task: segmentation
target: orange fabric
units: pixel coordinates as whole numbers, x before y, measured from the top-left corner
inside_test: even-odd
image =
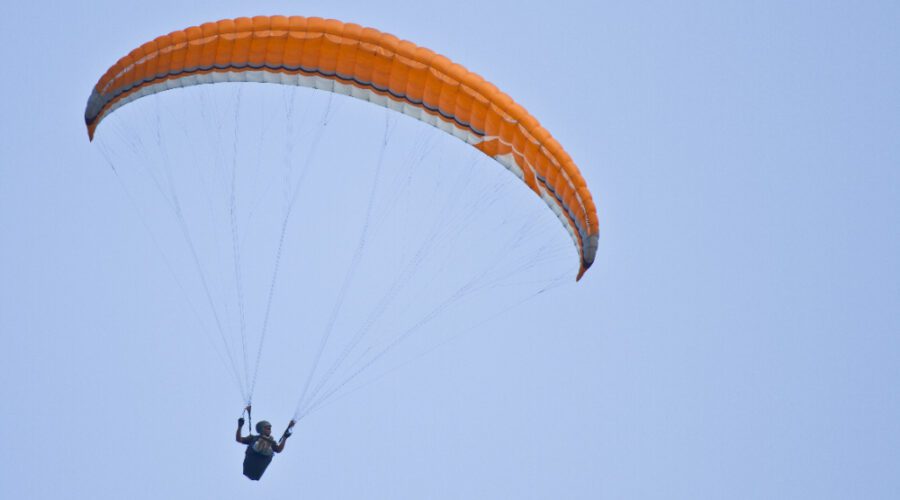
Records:
[[[430,114],[484,139],[474,146],[491,157],[510,153],[523,174],[525,183],[539,195],[545,187],[551,197],[556,196],[564,210],[564,216],[575,229],[574,237],[581,256],[580,276],[593,262],[598,230],[596,208],[583,178],[573,161],[560,145],[525,109],[480,76],[427,49],[370,28],[319,18],[260,16],[209,23],[164,35],[137,48],[114,64],[99,80],[88,103],[85,120],[91,139],[102,118],[119,102],[147,86],[198,74],[251,71],[312,75],[337,81],[420,107]]]

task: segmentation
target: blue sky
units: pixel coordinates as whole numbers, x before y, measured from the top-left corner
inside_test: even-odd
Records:
[[[427,2],[222,2],[10,6],[0,22],[0,49],[9,70],[2,84],[5,120],[0,125],[0,381],[0,435],[8,446],[0,462],[0,498],[298,498],[891,498],[900,496],[900,398],[900,91],[899,6],[890,2],[645,2],[633,5],[601,3]],[[83,129],[83,109],[93,83],[120,55],[161,33],[220,18],[275,13],[338,18],[381,29],[444,54],[493,82],[533,113],[578,162],[598,205],[601,233],[596,264],[578,285],[569,281],[505,314],[457,335],[468,324],[462,311],[437,320],[384,371],[372,370],[361,379],[368,384],[309,416],[258,485],[240,476],[241,449],[231,438],[242,401],[224,365],[197,324],[174,277],[185,269],[173,250],[174,274],[159,249],[175,243],[149,230],[132,200],[154,191],[126,191]],[[303,320],[324,322],[330,302],[314,302],[339,286],[349,258],[325,245],[303,266],[298,252],[283,273],[282,308]],[[298,355],[286,328],[274,328],[262,372],[256,412],[281,428],[293,411],[309,349]],[[359,131],[359,163],[373,163],[385,113],[349,99],[338,104],[332,128]],[[313,164],[353,165],[355,150],[342,151],[330,129]],[[576,257],[561,227],[546,224],[546,241],[572,253],[551,263],[574,275]],[[397,119],[387,154],[405,154],[403,138],[426,130]],[[433,138],[447,165],[470,161],[461,145]],[[292,93],[316,111],[326,102],[321,95]],[[177,95],[147,120],[179,110]],[[436,266],[421,284],[451,279]],[[475,318],[487,317],[486,306],[461,304]],[[365,192],[373,178],[345,188]],[[345,317],[366,315],[348,302]],[[509,202],[532,206],[510,189]],[[308,208],[328,202],[308,195]],[[137,104],[120,118],[140,115]],[[368,259],[387,262],[375,249]]]

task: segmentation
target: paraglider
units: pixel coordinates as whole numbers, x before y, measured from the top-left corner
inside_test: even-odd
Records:
[[[242,415],[238,420],[238,425],[235,435],[236,442],[246,445],[245,456],[243,464],[243,474],[249,479],[259,481],[272,460],[275,453],[280,453],[284,450],[287,440],[292,434],[295,423],[292,419],[280,439],[276,441],[271,435],[272,425],[268,421],[262,420],[258,422],[255,427],[257,435],[251,433],[246,436],[242,436],[242,429],[245,421]],[[250,407],[244,409],[249,415]]]
[[[579,257],[576,281],[581,279],[594,262],[598,241],[598,220],[593,199],[577,166],[558,142],[524,108],[480,76],[430,50],[371,28],[322,18],[259,16],[251,18],[228,19],[172,32],[138,47],[109,68],[94,86],[83,115],[89,137],[92,141],[101,122],[113,112],[132,101],[171,89],[229,82],[254,82],[306,87],[361,99],[419,120],[459,139],[507,168],[551,209],[571,237]],[[247,447],[242,472],[253,481],[260,479],[276,453],[282,452],[296,422],[407,336],[439,313],[446,304],[470,289],[468,283],[426,315],[380,349],[367,349],[357,359],[347,361],[363,336],[384,311],[396,288],[391,289],[317,385],[309,385],[340,307],[334,308],[301,397],[301,402],[309,395],[302,413],[300,406],[279,441],[271,436],[271,424],[263,420],[255,425],[256,434],[241,435],[245,419],[240,417],[234,439]],[[231,356],[219,315],[214,321],[249,413],[266,326],[285,229],[299,188],[294,188],[282,223],[273,277],[270,283],[255,364],[246,354],[243,301],[239,305],[242,358]],[[236,175],[231,170],[229,209],[239,301],[241,296],[236,228],[234,186]],[[325,387],[345,361],[355,363],[349,376],[334,387]],[[207,302],[214,309],[213,300],[193,245],[189,240],[193,261],[197,266]],[[187,228],[173,187],[170,200],[186,236]],[[236,369],[243,357],[244,370]]]

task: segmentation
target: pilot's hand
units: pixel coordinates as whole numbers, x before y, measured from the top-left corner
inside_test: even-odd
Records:
[[[241,427],[244,425],[245,421],[246,420],[242,417],[238,419],[238,426]]]

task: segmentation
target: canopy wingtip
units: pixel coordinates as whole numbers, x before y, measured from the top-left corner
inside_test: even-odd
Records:
[[[587,270],[587,266],[586,268],[583,264],[580,268],[578,273],[576,277],[576,282],[580,281],[580,280],[583,276]]]

